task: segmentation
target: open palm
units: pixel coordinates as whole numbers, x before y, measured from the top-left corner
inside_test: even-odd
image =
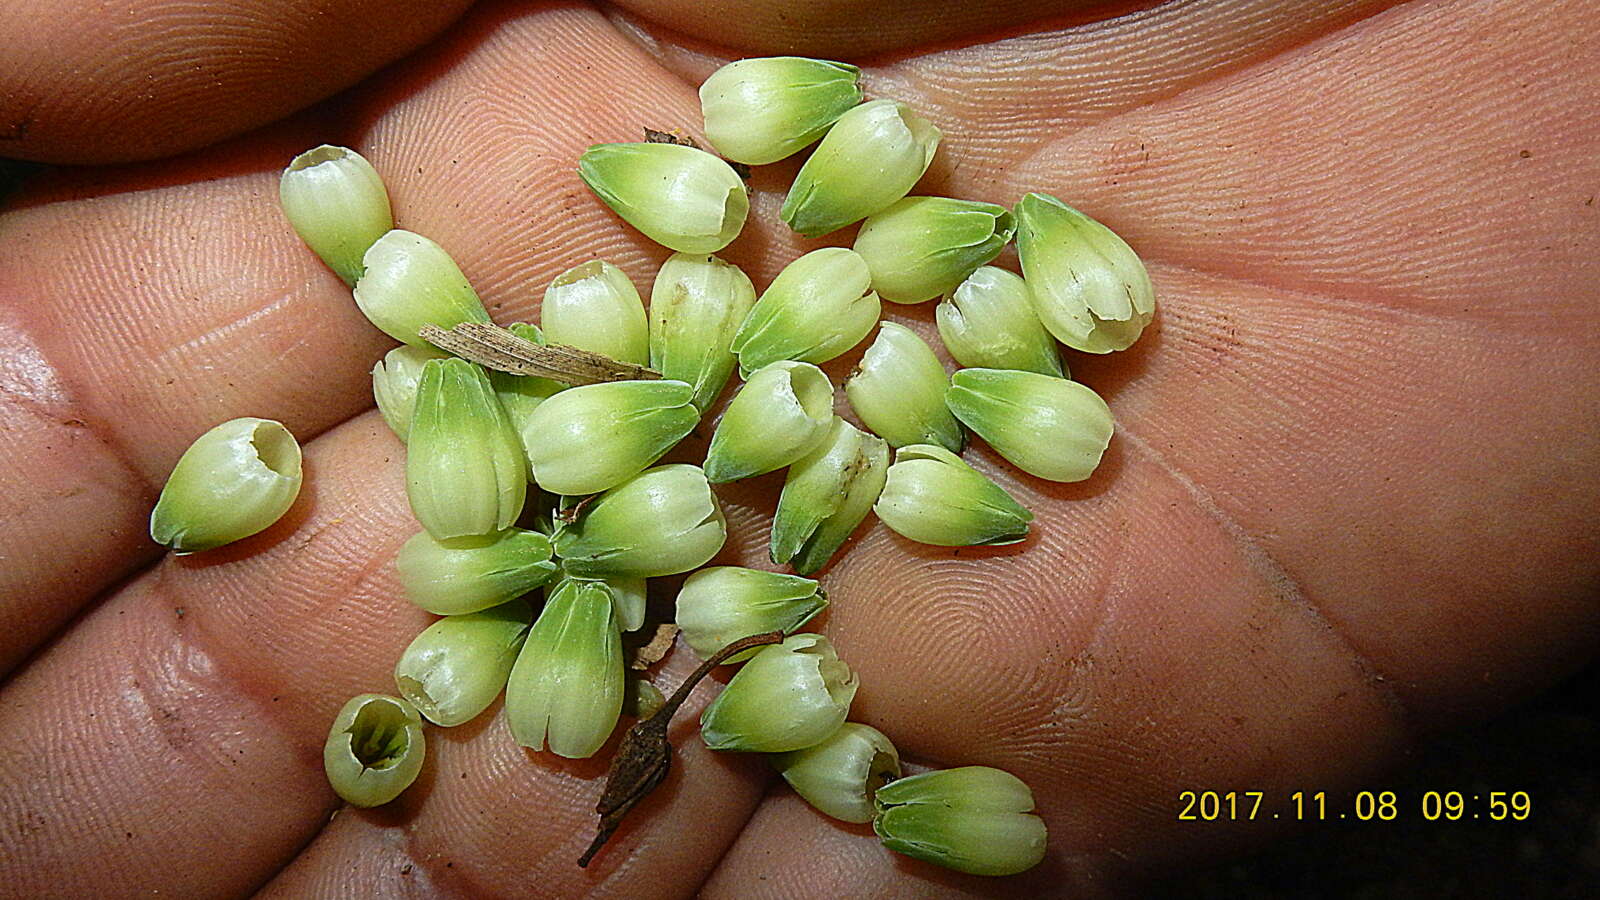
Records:
[[[1336,792],[1374,774],[1428,732],[1495,710],[1581,664],[1596,648],[1600,546],[1600,170],[1594,4],[1327,0],[1182,0],[1040,22],[1028,4],[878,4],[761,5],[634,0],[639,19],[575,4],[495,3],[475,7],[431,44],[318,107],[224,144],[162,162],[60,171],[34,183],[0,219],[0,672],[0,892],[15,896],[406,895],[802,897],[1083,894],[1271,836],[1270,824],[1179,822],[1180,790]],[[403,449],[372,410],[368,369],[390,344],[280,218],[276,174],[296,152],[325,141],[358,147],[388,179],[398,222],[452,251],[498,321],[533,320],[543,287],[564,268],[600,256],[645,285],[667,252],[620,223],[577,180],[574,160],[587,145],[701,124],[693,86],[727,57],[789,50],[865,61],[867,93],[905,100],[945,130],[940,156],[916,192],[1011,203],[1028,190],[1050,191],[1119,230],[1149,263],[1161,307],[1132,350],[1069,362],[1111,405],[1118,431],[1096,476],[1069,487],[1022,476],[980,444],[968,456],[1038,514],[1034,538],[1015,548],[950,550],[914,544],[871,522],[823,576],[834,604],[819,622],[863,680],[851,717],[879,727],[917,764],[1001,766],[1032,785],[1052,839],[1045,863],[1013,881],[963,877],[885,852],[866,828],[826,820],[773,781],[760,759],[707,752],[681,716],[675,772],[586,871],[573,864],[592,834],[604,757],[574,762],[518,749],[498,713],[431,735],[423,778],[390,808],[342,812],[321,771],[320,747],[332,715],[351,694],[388,689],[393,660],[430,618],[402,599],[391,562],[415,526],[404,497]],[[0,28],[58,46],[12,40],[0,68],[30,104],[0,152],[90,162],[175,152],[284,114],[420,43],[462,5],[368,2],[320,17],[284,0],[254,0],[204,23],[180,18],[128,51],[124,23],[41,15]],[[248,541],[194,557],[161,559],[144,532],[155,493],[183,448],[209,425],[243,414],[282,419],[306,446],[306,489],[283,522]],[[761,285],[806,248],[776,217],[793,165],[757,171],[750,225],[725,254]],[[761,565],[780,475],[723,489],[731,539],[717,562]],[[885,312],[931,335],[931,304]],[[670,688],[693,664],[680,650],[657,682]]]

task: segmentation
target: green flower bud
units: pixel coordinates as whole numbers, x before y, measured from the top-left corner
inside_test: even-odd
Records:
[[[885,441],[862,432],[835,416],[827,436],[813,451],[790,467],[777,507],[771,533],[770,555],[775,564],[790,563],[802,576],[820,570],[866,516],[884,486],[890,455]]]
[[[519,599],[484,611],[442,618],[413,639],[393,670],[400,694],[428,719],[442,726],[456,726],[472,720],[491,704],[507,683],[508,676],[526,637],[533,614],[527,602]]]
[[[687,253],[714,253],[727,245],[740,233],[750,206],[744,183],[726,162],[697,148],[671,143],[615,143],[592,145],[579,160],[579,176],[614,212],[649,238],[676,251]]]
[[[833,818],[852,823],[871,822],[875,812],[874,801],[877,789],[901,776],[901,768],[897,751],[888,738],[878,730],[864,724],[847,722],[823,742],[805,749],[772,756],[768,759],[796,792],[816,809]]]
[[[1034,309],[1031,292],[1022,278],[1004,269],[985,266],[976,270],[937,306],[936,317],[940,336],[952,357],[963,366],[1028,371],[1059,377],[1066,377],[1057,344],[1041,323]]]
[[[1005,545],[1025,540],[1033,515],[1000,487],[945,448],[932,445],[911,445],[900,449],[888,471],[886,485],[873,509],[881,520],[894,531],[912,540],[940,546]]]
[[[389,351],[374,367],[372,371],[374,397],[381,415],[394,433],[403,443],[407,440],[423,366],[430,360],[450,358],[448,354],[430,347],[403,345]]]
[[[827,362],[860,342],[878,320],[881,305],[876,294],[870,291],[870,273],[860,255],[846,248],[832,247],[809,252],[787,265],[763,293],[743,323],[731,346],[738,356],[742,377],[772,362],[787,359],[816,363]]]
[[[839,117],[862,100],[858,67],[843,63],[797,57],[744,58],[722,66],[702,83],[699,92],[708,142],[727,159],[759,166],[785,158],[819,138]]]
[[[1087,479],[1096,468],[1113,432],[1113,422],[1107,404],[1089,388],[1076,382],[1030,372],[974,368],[956,371],[945,401],[956,417],[988,442],[1001,456],[1032,475],[1052,481],[1071,482]]]
[[[424,610],[441,615],[462,615],[495,607],[531,591],[551,580],[558,573],[549,538],[539,532],[513,528],[498,533],[438,540],[425,531],[417,533],[402,546],[394,562],[407,599]]]
[[[676,623],[689,646],[703,659],[709,658],[724,647],[741,638],[780,630],[790,635],[827,606],[826,594],[816,581],[797,576],[732,566],[704,568],[684,580],[676,600]],[[752,648],[728,658],[727,663],[741,662],[754,655],[761,648]]]
[[[941,363],[925,342],[909,329],[892,322],[882,322],[879,335],[845,383],[845,391],[851,405],[864,424],[895,447],[934,442],[958,453],[965,444],[965,434],[943,401],[950,381]]]
[[[334,719],[323,749],[324,768],[330,785],[341,798],[357,807],[371,807],[388,803],[409,787],[420,771],[425,753],[425,741],[420,717],[411,704],[401,699],[379,694],[362,694],[348,701]]]
[[[1100,223],[1047,194],[1029,193],[1015,207],[1019,259],[1039,317],[1049,332],[1066,345],[1085,352],[1105,353],[1130,347],[1154,315],[1154,290],[1143,262],[1121,237]]]
[[[796,461],[817,446],[827,434],[833,419],[833,386],[823,371],[808,363],[780,360],[755,371],[731,400],[712,437],[704,466],[709,481],[721,483],[773,471]]]
[[[431,535],[440,540],[471,535],[484,535],[507,529],[518,518],[526,497],[528,466],[523,447],[482,368],[461,359],[432,360],[424,366],[408,440],[407,467],[407,491],[413,513]]]
[[[362,258],[369,246],[394,227],[389,198],[380,176],[366,159],[349,148],[323,145],[297,155],[281,175],[279,189],[280,204],[288,221],[304,242],[348,284],[354,284],[363,272]]]
[[[538,435],[528,433],[528,423],[533,413],[544,400],[565,389],[566,385],[548,378],[516,375],[505,372],[490,370],[488,376],[497,396],[513,427],[522,439],[525,451],[537,443]],[[547,343],[538,326],[526,323],[513,323],[506,328],[516,336],[540,345]]]
[[[702,412],[715,401],[729,378],[736,360],[731,347],[735,335],[756,300],[751,280],[739,268],[716,257],[704,255],[674,254],[663,263],[652,286],[650,311],[649,364],[665,378],[683,381],[694,386],[694,403]]]
[[[536,482],[547,491],[570,496],[594,493],[612,488],[645,469],[695,428],[700,414],[693,404],[693,389],[681,381],[618,381],[572,387],[549,398],[531,414],[522,435]]]
[[[599,583],[566,581],[550,597],[531,630],[513,668],[506,689],[506,716],[513,736],[520,745],[537,750],[546,749],[566,758],[588,758],[596,753],[614,730],[622,708],[625,673],[621,641],[609,591]]]
[[[858,686],[858,678],[838,656],[826,637],[815,634],[796,634],[785,639],[782,644],[765,646],[752,656],[701,714],[701,736],[710,749],[776,753],[802,749],[823,742],[843,724]]]
[[[942,136],[940,130],[900,102],[880,98],[852,108],[838,119],[799,171],[781,209],[779,217],[795,231],[808,237],[815,237],[843,227],[886,208],[907,195],[928,168]]]
[[[621,269],[603,260],[593,260],[572,268],[556,278],[546,290],[541,308],[541,322],[545,341],[597,352],[619,361],[645,365],[649,363],[649,336],[645,308],[636,287]]]
[[[215,548],[257,533],[274,524],[294,503],[302,482],[301,451],[293,436],[277,421],[248,417],[234,419],[213,427],[194,441],[182,454],[164,486],[150,517],[151,539],[181,554]]]
[[[355,284],[353,294],[358,307],[375,326],[397,340],[410,345],[429,346],[417,333],[422,325],[431,324],[447,329],[464,322],[489,322],[490,318],[477,295],[452,258],[437,244],[423,236],[399,229],[388,232],[371,245],[362,259],[365,270]]]
[[[1043,859],[1047,834],[1043,819],[1029,813],[1034,807],[1033,797],[1025,782],[1001,770],[978,765],[911,775],[878,788],[874,801],[878,813],[872,825],[885,846],[893,851],[969,874],[996,876],[1015,874],[1031,869]]]
[[[637,631],[643,625],[647,610],[647,579],[640,577],[615,577],[603,579],[582,579],[564,575],[561,579],[546,588],[547,596],[560,589],[561,585],[569,580],[586,582],[601,585],[610,592],[620,631],[625,632]]]
[[[994,259],[1012,238],[1016,228],[1010,211],[1001,205],[940,197],[906,197],[867,218],[860,229],[853,246],[866,262],[872,274],[872,285],[882,299],[900,303],[920,303],[953,289],[977,268]]]
[[[724,518],[702,470],[692,465],[674,464],[650,468],[604,493],[585,506],[574,522],[561,524],[552,540],[568,575],[581,578],[656,577],[691,571],[713,558],[727,539]]]

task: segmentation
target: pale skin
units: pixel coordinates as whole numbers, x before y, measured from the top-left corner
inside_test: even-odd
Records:
[[[162,6],[192,12],[146,34],[92,2],[0,12],[3,154],[98,164],[171,153],[260,124],[249,136],[159,162],[57,171],[10,201],[0,232],[0,670],[0,870],[19,896],[453,895],[791,897],[1081,896],[1130,890],[1140,877],[1209,861],[1281,834],[1274,825],[1177,822],[1181,790],[1340,791],[1371,784],[1428,735],[1498,711],[1592,659],[1600,632],[1600,431],[1600,206],[1594,3],[1225,0],[1055,14],[1010,2],[975,20],[961,3],[759,5],[737,15],[685,2],[637,0],[634,12],[496,3],[445,23],[462,3],[348,5],[242,0]],[[573,163],[587,144],[700,126],[694,85],[727,57],[789,51],[863,61],[868,93],[908,101],[945,129],[945,147],[918,192],[1012,203],[1029,189],[1052,192],[1116,227],[1148,261],[1161,306],[1155,323],[1129,352],[1069,359],[1073,373],[1108,399],[1119,427],[1100,472],[1079,486],[1021,476],[980,444],[967,456],[1037,512],[1036,536],[1016,549],[956,552],[912,544],[871,523],[823,576],[835,604],[819,623],[863,679],[851,718],[877,726],[919,765],[999,765],[1030,783],[1051,833],[1047,861],[1016,880],[964,877],[888,854],[863,827],[831,823],[779,786],[759,760],[706,752],[692,724],[716,685],[702,684],[674,725],[674,772],[585,870],[574,863],[593,834],[605,757],[575,763],[516,749],[498,711],[431,737],[420,783],[388,809],[341,812],[318,761],[329,720],[350,695],[391,688],[393,660],[430,618],[403,601],[390,562],[415,527],[404,502],[402,448],[372,409],[368,369],[389,345],[277,214],[276,174],[296,152],[326,141],[357,147],[389,180],[399,221],[451,249],[499,322],[530,320],[550,278],[598,255],[646,286],[665,254],[606,211],[577,180]],[[256,538],[190,559],[163,558],[144,532],[159,485],[187,443],[214,423],[243,414],[282,419],[306,446],[306,489],[283,522]],[[758,172],[749,227],[725,254],[761,285],[806,248],[776,220],[792,165]],[[759,564],[779,479],[770,475],[723,490],[732,538],[717,562]],[[657,679],[669,691],[695,662],[680,648]],[[931,336],[931,304],[887,313]],[[360,88],[282,122],[271,119],[359,80]],[[435,43],[363,79],[440,30]]]

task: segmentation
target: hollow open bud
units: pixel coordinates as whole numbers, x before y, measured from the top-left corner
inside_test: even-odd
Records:
[[[938,304],[936,311],[937,326],[942,340],[952,357],[963,366],[1028,371],[1059,377],[1066,377],[1057,344],[1038,318],[1028,286],[1022,278],[1004,269],[985,266],[976,270]]]
[[[738,357],[742,377],[774,361],[788,359],[820,364],[834,358],[858,343],[878,320],[881,305],[876,294],[870,291],[870,273],[860,255],[846,248],[832,247],[808,252],[785,267],[762,294],[743,323],[732,345]]]
[[[744,183],[726,162],[702,150],[677,143],[598,143],[581,155],[578,168],[581,179],[615,212],[649,238],[676,251],[688,253],[714,253],[729,244],[741,230],[750,206]]]
[[[570,758],[587,758],[597,752],[615,728],[622,706],[625,673],[621,642],[610,593],[603,584],[565,580],[551,595],[530,632],[511,671],[506,690],[506,716],[513,736],[520,745]]]
[[[774,563],[790,563],[802,576],[820,570],[866,516],[884,486],[890,453],[885,441],[862,432],[835,415],[828,434],[813,451],[790,467],[777,507],[771,533],[770,554]]]
[[[836,731],[844,721],[859,684],[854,672],[841,660],[826,637],[814,634],[796,634],[785,639],[781,644],[762,648],[746,662],[725,688],[701,713],[701,736],[710,749],[773,753],[803,749],[822,742]]]
[[[754,285],[741,269],[714,256],[682,253],[670,256],[659,269],[651,291],[649,338],[649,365],[667,379],[681,380],[693,386],[695,406],[703,411],[719,396],[736,363],[731,343],[755,301]]]
[[[491,534],[509,528],[520,514],[526,497],[528,466],[523,447],[482,368],[460,359],[429,360],[424,366],[409,435],[406,470],[408,498],[414,515],[435,539]]]
[[[530,415],[522,434],[535,480],[544,490],[571,496],[594,493],[612,488],[645,469],[692,431],[699,420],[699,412],[692,403],[693,389],[681,381],[622,381],[573,387],[548,398]]]
[[[566,574],[577,578],[654,577],[687,572],[704,564],[720,550],[727,538],[724,518],[702,470],[692,465],[673,464],[651,468],[598,496],[579,511],[573,521],[560,524],[553,540]]]
[[[353,293],[357,305],[374,325],[395,339],[407,344],[429,346],[418,332],[423,325],[432,324],[447,329],[464,322],[489,322],[490,318],[480,299],[450,255],[431,239],[408,231],[397,229],[387,232],[370,246],[363,258],[365,270],[354,286]]]
[[[897,751],[889,739],[878,730],[864,724],[847,722],[824,741],[809,748],[771,756],[769,761],[799,795],[820,812],[841,821],[863,823],[871,821],[875,812],[874,799],[878,788],[900,777],[901,769]]]
[[[839,117],[862,100],[858,67],[843,63],[797,57],[742,58],[718,69],[702,83],[699,92],[708,142],[726,158],[754,166],[770,163],[791,155],[820,137]]]
[[[873,287],[882,299],[898,303],[921,303],[953,289],[980,266],[996,258],[1016,232],[1013,217],[1006,207],[989,203],[940,197],[907,197],[866,218],[852,247],[864,258],[871,272]]]
[[[455,726],[471,720],[488,707],[503,689],[529,628],[533,612],[526,601],[518,599],[480,612],[444,617],[420,633],[405,650],[393,671],[399,691],[426,719],[443,726]]]
[[[403,443],[407,440],[423,366],[430,360],[448,358],[448,354],[428,347],[403,345],[389,351],[373,368],[372,373],[374,398],[381,415],[394,433]]]
[[[636,287],[621,269],[603,260],[592,260],[572,268],[555,278],[545,292],[540,313],[544,342],[571,346],[603,354],[615,360],[642,365],[649,364],[649,335],[645,308]]]
[[[706,477],[716,484],[773,471],[796,461],[817,446],[826,435],[833,420],[833,386],[825,374],[814,365],[780,359],[754,372],[731,400],[712,437],[705,463]]]
[[[888,471],[885,487],[873,509],[886,526],[912,540],[940,546],[1003,545],[1025,540],[1033,515],[999,486],[946,449],[931,444],[901,447]]]
[[[1071,482],[1087,479],[1098,465],[1113,432],[1113,422],[1108,406],[1095,392],[1080,383],[1029,372],[975,368],[956,371],[945,401],[956,417],[988,442],[1000,455],[1030,474],[1052,481]]]
[[[260,532],[275,523],[293,504],[302,483],[301,448],[284,426],[273,420],[245,417],[218,424],[200,436],[183,452],[162,490],[150,518],[151,539],[179,553],[189,553],[218,547]]]
[[[514,429],[522,439],[525,452],[537,444],[539,437],[536,433],[529,433],[527,426],[534,411],[548,398],[565,389],[567,385],[545,377],[512,374],[508,372],[489,370],[488,375],[495,392]],[[512,334],[537,345],[545,345],[545,340],[538,326],[526,323],[514,323],[506,327]]]
[[[1130,347],[1154,315],[1154,291],[1145,266],[1129,245],[1109,228],[1049,195],[1029,192],[1016,206],[1018,255],[1039,317],[1049,332],[1066,345],[1085,352],[1105,353]]]
[[[557,564],[552,559],[550,539],[539,532],[513,528],[494,534],[437,540],[424,530],[408,540],[397,554],[395,564],[406,599],[423,609],[439,615],[462,615],[494,607],[535,589],[551,580],[557,574]]]
[[[1026,784],[1009,773],[989,767],[971,766],[935,771],[904,777],[879,788],[874,799],[877,813],[872,825],[885,846],[891,850],[948,868],[977,875],[1000,876],[1020,873],[1040,863],[1045,853],[1047,833],[1043,819],[1031,813],[1035,800]]]
[[[279,196],[284,215],[304,242],[348,284],[354,284],[363,271],[362,259],[369,246],[394,227],[389,198],[380,176],[366,159],[350,148],[323,145],[297,155],[280,176]]]
[[[907,195],[929,166],[942,136],[940,130],[899,101],[879,99],[853,107],[838,119],[799,171],[781,209],[779,217],[795,231],[807,237],[817,237],[883,210]]]
[[[323,761],[329,784],[342,799],[357,807],[371,807],[390,802],[414,781],[421,768],[425,753],[425,741],[420,716],[408,701],[380,694],[363,694],[350,699],[335,717],[323,749]]]
[[[797,576],[732,566],[704,568],[684,580],[676,600],[676,623],[689,646],[703,659],[709,658],[720,649],[743,637],[776,631],[792,634],[827,606],[826,594],[816,581]],[[741,662],[757,652],[753,648],[729,658],[727,663]]]
[[[865,425],[895,447],[928,443],[936,443],[958,453],[965,444],[964,432],[943,401],[950,381],[941,363],[925,342],[909,329],[892,322],[882,322],[877,338],[863,356],[861,362],[845,382],[845,392],[852,407]]]

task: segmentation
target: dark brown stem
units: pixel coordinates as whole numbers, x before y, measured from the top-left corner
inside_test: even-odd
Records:
[[[577,863],[584,868],[617,828],[626,814],[664,780],[670,768],[671,748],[666,731],[673,716],[699,682],[714,668],[736,654],[753,647],[782,642],[784,633],[778,631],[743,638],[726,645],[701,664],[677,689],[655,713],[630,728],[612,761],[604,790],[596,808],[601,817],[596,837]]]
[[[649,368],[614,360],[602,354],[558,344],[541,345],[520,337],[509,330],[489,323],[465,322],[447,330],[430,323],[419,328],[419,335],[439,348],[485,367],[518,375],[545,377],[571,385],[583,385],[624,380],[660,379],[662,375]]]

